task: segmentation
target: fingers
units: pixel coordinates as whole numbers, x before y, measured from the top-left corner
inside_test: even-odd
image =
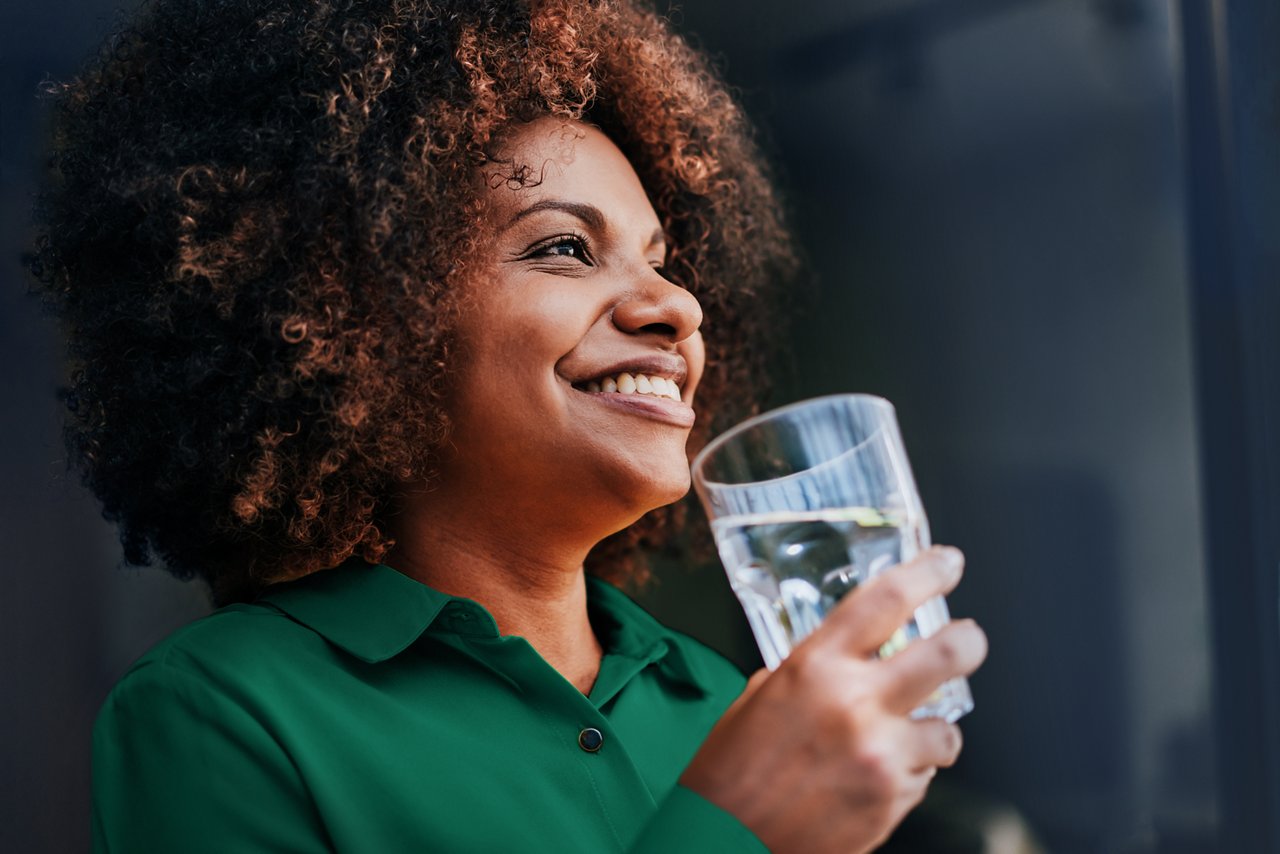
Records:
[[[929,638],[918,640],[883,663],[882,671],[886,677],[884,700],[885,708],[893,713],[904,714],[921,705],[942,683],[956,676],[968,676],[981,665],[987,654],[987,639],[982,630],[971,619],[951,622]]]
[[[948,593],[959,581],[963,571],[963,555],[957,548],[936,546],[923,552],[910,561],[890,568],[859,587],[849,595],[832,612],[826,621],[832,625],[826,634],[835,642],[860,654],[871,655],[900,627],[910,619],[915,609],[931,597]]]
[[[961,751],[963,740],[959,727],[939,719],[924,719],[917,721],[911,721],[907,723],[912,730],[911,742],[914,748],[909,758],[909,766],[914,774],[922,774],[932,778],[934,768],[953,766]]]

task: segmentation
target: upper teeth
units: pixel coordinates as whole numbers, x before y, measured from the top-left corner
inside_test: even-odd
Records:
[[[605,392],[609,393],[636,394],[664,397],[677,401],[681,401],[681,392],[675,382],[658,376],[639,374],[621,373],[616,376],[608,377],[598,381],[591,381],[586,384],[586,391],[593,393]]]

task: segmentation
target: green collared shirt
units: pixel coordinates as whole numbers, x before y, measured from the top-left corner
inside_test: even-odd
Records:
[[[258,602],[224,608],[176,633],[137,662],[107,698],[94,731],[94,850],[98,852],[540,852],[763,852],[759,839],[726,813],[675,782],[717,718],[742,690],[744,678],[733,666],[697,642],[663,627],[619,591],[593,578],[588,582],[589,614],[605,653],[596,683],[585,697],[520,637],[500,636],[491,614],[473,601],[444,595],[389,568],[356,563],[274,588]]]

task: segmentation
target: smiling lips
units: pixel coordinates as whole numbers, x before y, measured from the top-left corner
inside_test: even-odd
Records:
[[[678,401],[682,400],[680,387],[673,381],[660,376],[623,372],[613,376],[608,376],[582,384],[579,389],[588,393],[616,393],[624,395],[637,395],[658,397]]]

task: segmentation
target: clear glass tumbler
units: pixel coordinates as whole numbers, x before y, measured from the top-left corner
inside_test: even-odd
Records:
[[[849,591],[888,567],[907,560],[930,544],[929,528],[900,435],[893,406],[882,398],[866,395],[837,395],[796,403],[750,419],[713,440],[693,462],[693,482],[708,515],[731,585],[742,605],[767,666],[774,670],[797,643],[814,631],[831,608]],[[917,608],[913,618],[881,646],[880,657],[891,656],[916,638],[930,636],[950,620],[945,600],[938,596]],[[958,677],[942,685],[912,716],[956,720],[974,707],[967,681]]]

